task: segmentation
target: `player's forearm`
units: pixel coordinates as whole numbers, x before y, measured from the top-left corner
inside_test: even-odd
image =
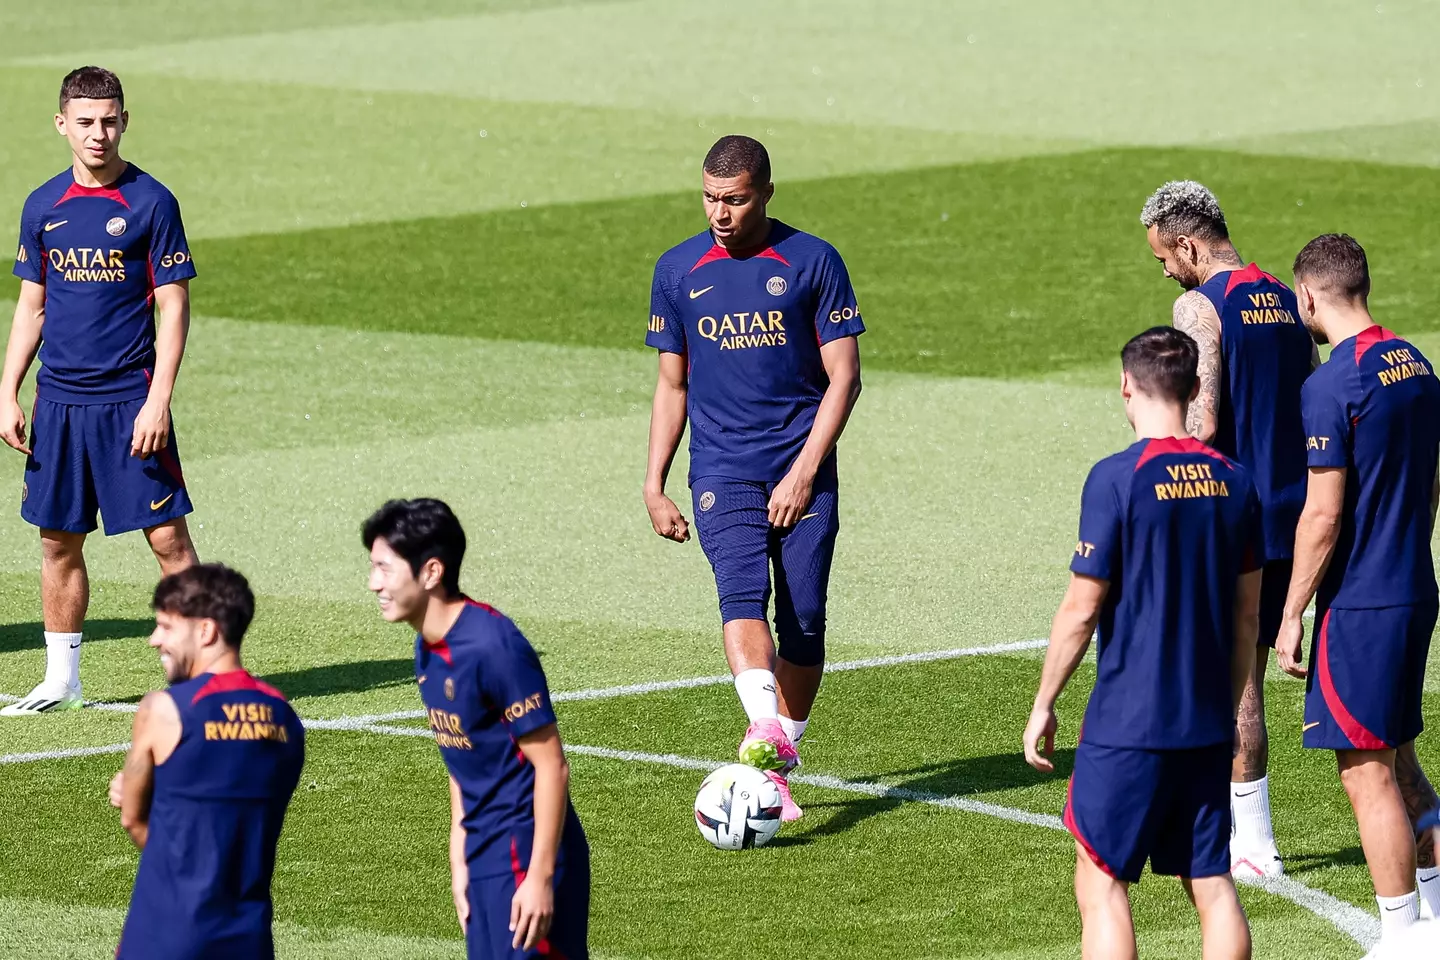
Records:
[[[794,466],[807,470],[813,476],[834,450],[861,392],[861,382],[857,371],[852,374],[848,372],[832,377],[823,396],[808,438]]]
[[[1093,635],[1099,611],[1089,611],[1063,603],[1053,621],[1039,689],[1035,703],[1040,709],[1051,709],[1083,660]]]
[[[20,387],[37,353],[41,340],[44,316],[43,304],[38,308],[22,298],[16,305],[7,345],[3,371],[0,375],[0,391],[8,398],[17,397]]]
[[[1297,527],[1292,573],[1283,615],[1289,619],[1299,619],[1313,598],[1332,558],[1340,531],[1340,516],[1308,510],[1303,511]]]
[[[188,298],[178,298],[178,302],[169,302],[162,307],[156,338],[156,361],[149,392],[150,398],[160,400],[168,405],[171,399],[186,345],[190,323],[190,311]]]
[[[663,493],[671,466],[685,429],[686,417],[687,389],[661,381],[657,386],[653,401],[650,428],[648,461],[645,483],[645,493]]]
[[[535,831],[527,874],[534,874],[547,881],[553,879],[557,857],[568,809],[569,769],[562,752],[558,758],[550,758],[536,766],[534,797]]]

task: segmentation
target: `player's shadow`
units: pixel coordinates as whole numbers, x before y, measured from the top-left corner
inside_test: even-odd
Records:
[[[972,798],[1004,790],[1033,786],[1068,777],[1073,769],[1074,749],[1058,750],[1052,758],[1056,768],[1053,773],[1042,773],[1029,766],[1020,753],[965,758],[882,774],[874,779],[895,789],[899,795],[804,803],[806,811],[836,810],[831,816],[813,829],[777,836],[768,846],[788,846],[803,845],[824,837],[848,832],[867,819],[890,812],[905,804],[943,798]]]
[[[144,639],[149,637],[154,628],[154,620],[150,618],[138,619],[108,619],[88,620],[84,623],[83,634],[85,643],[114,640]],[[44,627],[42,623],[31,622],[27,623],[0,625],[0,653],[4,653],[32,649],[38,652],[44,649]]]
[[[1350,846],[1339,850],[1300,854],[1287,852],[1283,859],[1287,872],[1338,866],[1346,866],[1365,867],[1366,863],[1362,847]]]
[[[314,697],[337,694],[356,693],[415,684],[414,657],[403,657],[323,665],[292,671],[262,674],[262,679],[278,689],[289,698]]]

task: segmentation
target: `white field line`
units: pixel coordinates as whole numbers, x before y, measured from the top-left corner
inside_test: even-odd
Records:
[[[101,755],[107,754],[122,753],[129,749],[130,743],[126,742],[103,746],[85,747],[0,755],[0,765]]]
[[[879,667],[941,661],[966,657],[1008,653],[1042,648],[1049,642],[1042,638],[976,647],[917,652],[837,662],[826,666],[826,672],[841,672]],[[734,678],[727,674],[665,681],[657,681],[555,693],[552,702],[589,701],[674,690],[698,688],[732,683]],[[407,710],[380,714],[353,716],[305,722],[308,727],[339,730],[361,729],[370,724],[426,717],[425,710]],[[133,714],[138,708],[137,704],[87,701],[86,708]],[[0,702],[15,702],[20,698],[0,693]]]

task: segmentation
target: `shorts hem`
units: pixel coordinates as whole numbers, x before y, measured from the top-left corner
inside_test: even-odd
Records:
[[[26,514],[22,509],[20,515],[23,520],[40,530],[77,534],[87,534],[95,532],[99,529],[99,524],[94,522],[87,524],[68,524],[64,523],[56,524],[48,523]]]
[[[192,504],[186,504],[179,507],[157,513],[144,518],[117,522],[113,526],[107,521],[104,525],[104,535],[108,538],[147,529],[165,524],[189,515],[193,512],[194,508]]]

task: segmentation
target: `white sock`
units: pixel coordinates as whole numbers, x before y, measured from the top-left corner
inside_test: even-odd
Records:
[[[766,719],[778,719],[778,703],[775,678],[772,671],[764,669],[746,669],[734,677],[735,688],[750,722]]]
[[[1231,782],[1231,796],[1232,816],[1235,831],[1233,841],[1234,847],[1245,852],[1263,852],[1273,848],[1275,844],[1271,817],[1268,784],[1268,777],[1263,777],[1256,781],[1245,783]]]
[[[1419,920],[1419,894],[1413,891],[1401,897],[1376,897],[1380,910],[1382,929],[1382,941],[1409,928]]]
[[[44,635],[46,644],[47,662],[45,681],[63,683],[69,686],[76,686],[79,682],[79,668],[82,633],[64,633],[45,631]]]
[[[782,728],[793,744],[799,743],[808,725],[808,719],[797,720],[781,715],[777,718]]]
[[[1440,867],[1420,868],[1416,873],[1418,890],[1430,917],[1440,917]]]

